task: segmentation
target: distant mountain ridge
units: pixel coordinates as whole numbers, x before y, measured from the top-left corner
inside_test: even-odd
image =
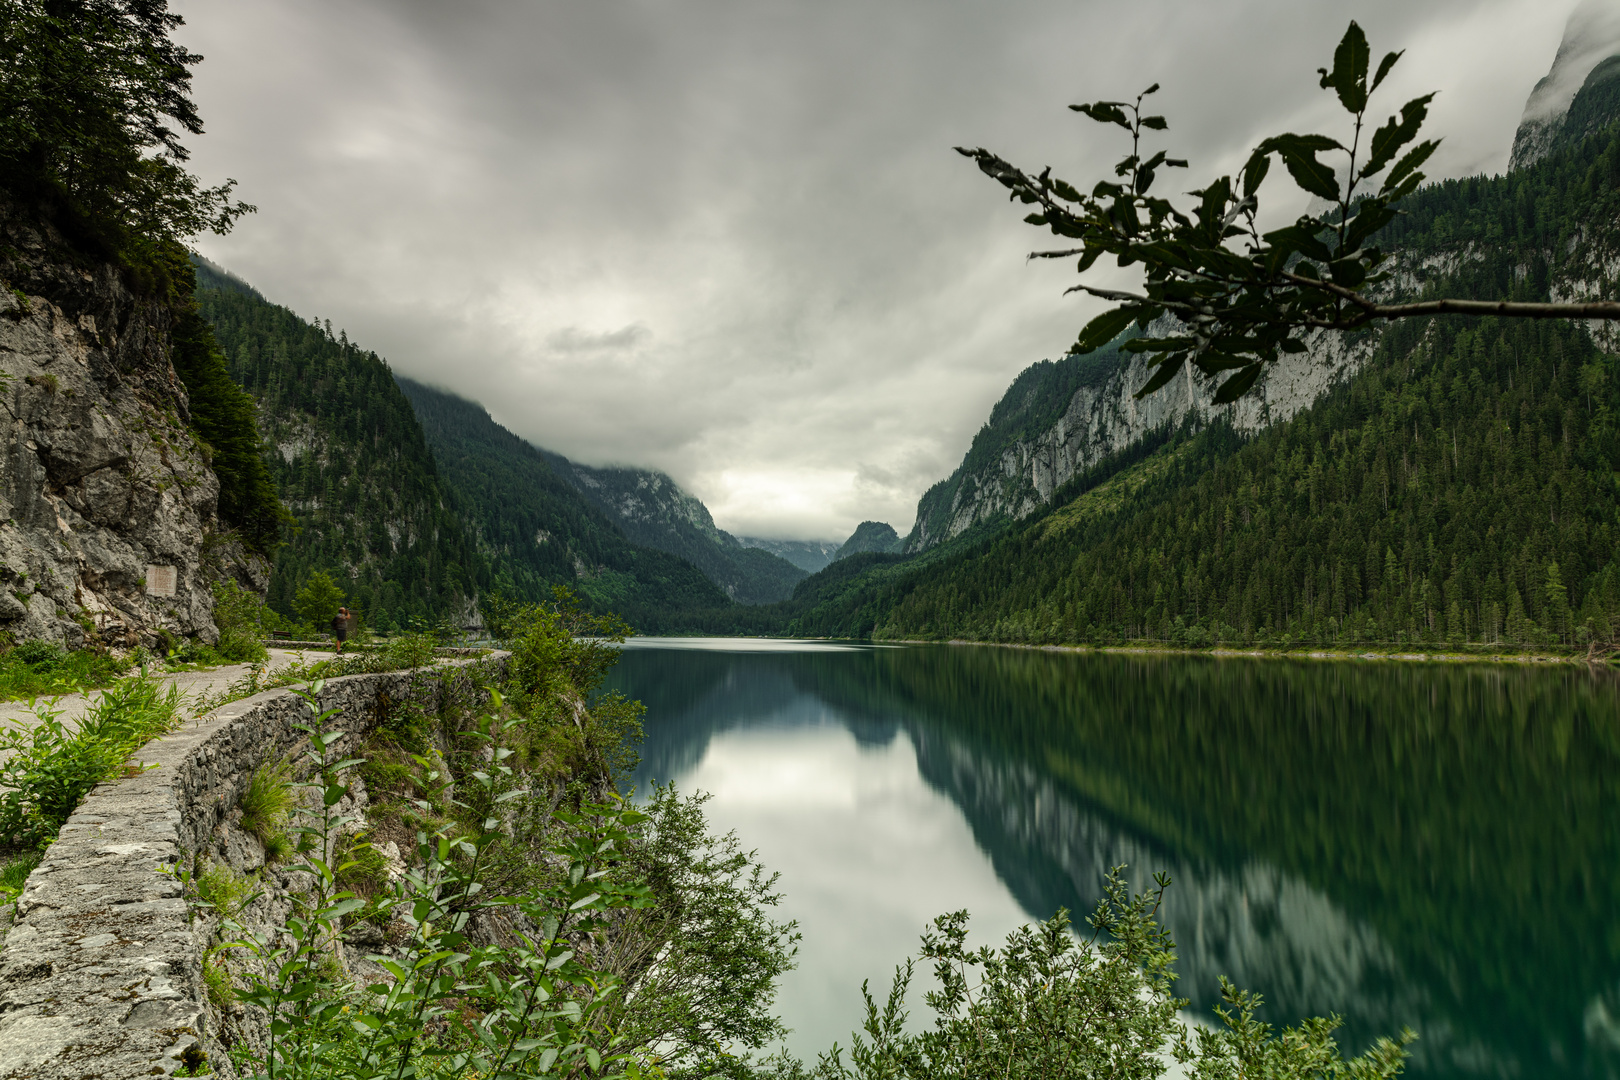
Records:
[[[678,555],[699,568],[733,600],[746,604],[770,603],[786,599],[808,571],[762,547],[747,545],[715,525],[707,506],[659,471],[627,467],[595,468],[575,463],[552,451],[541,451],[555,471],[618,525],[627,538],[636,543]]]
[[[1617,94],[1615,57],[1620,53],[1620,7],[1611,0],[1585,0],[1571,14],[1551,68],[1530,93],[1512,145],[1510,170],[1524,169],[1560,147],[1566,147],[1601,129],[1616,117]]]
[[[696,567],[675,555],[633,543],[548,460],[546,454],[495,422],[481,405],[402,376],[396,376],[438,461],[456,509],[491,566],[491,587],[518,600],[544,599],[554,584],[566,584],[589,597],[599,608],[616,610],[642,629],[664,624],[670,612],[695,607],[725,607],[729,599]]]
[[[738,542],[745,547],[763,549],[782,558],[810,574],[819,572],[832,562],[841,545],[837,543],[826,541],[781,540],[746,537],[738,537]]]
[[[897,554],[903,551],[905,543],[890,524],[874,521],[863,521],[833,556],[833,562],[863,553]]]

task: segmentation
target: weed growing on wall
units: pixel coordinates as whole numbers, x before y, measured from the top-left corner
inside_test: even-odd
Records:
[[[291,761],[264,762],[254,771],[238,804],[242,814],[241,827],[256,837],[266,849],[267,861],[279,861],[268,859],[272,848],[284,858],[289,844],[283,830],[295,804],[294,793],[291,784],[292,772]]]

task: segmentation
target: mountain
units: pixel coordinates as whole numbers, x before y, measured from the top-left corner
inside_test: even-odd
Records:
[[[1569,146],[1602,127],[1601,114],[1613,115],[1613,94],[1620,88],[1613,85],[1616,68],[1607,62],[1620,53],[1620,7],[1611,0],[1583,0],[1567,21],[1565,32],[1548,75],[1538,82],[1529,97],[1512,148],[1510,168],[1516,170],[1534,163],[1555,149]],[[1607,109],[1597,108],[1596,97],[1606,98]],[[1577,96],[1586,98],[1581,109],[1573,108]]]
[[[557,454],[542,451],[557,473],[573,484],[579,492],[613,521],[632,542],[676,555],[698,567],[733,600],[745,604],[769,603],[786,599],[807,571],[761,547],[746,545],[716,526],[706,506],[661,472],[632,468],[594,468],[574,463]]]
[[[1342,341],[1318,340],[1308,357],[1278,363],[1259,400],[1228,409],[1210,408],[1198,382],[1134,404],[1126,396],[1141,380],[1127,367],[1083,369],[1071,361],[1034,367],[1015,382],[958,473],[921,506],[906,560],[865,555],[809,578],[777,615],[786,632],[1045,643],[1156,640],[1181,644],[1473,643],[1577,647],[1620,640],[1620,366],[1607,325],[1446,317],[1403,322]],[[1561,144],[1508,176],[1441,181],[1413,195],[1377,242],[1397,255],[1393,292],[1536,300],[1606,296],[1620,253],[1620,143],[1606,65],[1595,62],[1565,113],[1601,133]],[[1057,420],[1043,430],[1070,386],[1077,387]]]
[[[1229,405],[1213,405],[1214,386],[1188,368],[1159,391],[1140,401],[1133,395],[1150,377],[1142,356],[1122,353],[1116,345],[1092,354],[1036,363],[1019,375],[995,407],[953,475],[930,488],[919,501],[916,522],[904,545],[907,552],[920,552],[977,528],[998,528],[1036,512],[1077,475],[1146,438],[1160,437],[1190,417],[1219,418],[1241,432],[1253,434],[1308,407],[1340,379],[1359,368],[1371,351],[1372,334],[1316,337],[1306,353],[1283,356],[1267,373],[1252,395]]]
[[[688,608],[725,608],[729,599],[694,566],[674,555],[634,544],[549,461],[547,455],[493,421],[483,406],[401,376],[396,381],[417,416],[461,521],[492,568],[491,587],[507,596],[528,601],[546,598],[554,584],[566,584],[587,596],[600,609],[617,611],[641,630],[664,626],[670,612]]]
[[[764,549],[810,574],[816,573],[831,563],[839,548],[839,544],[823,541],[802,541],[739,537],[738,541],[743,547]]]
[[[855,531],[833,555],[833,562],[864,553],[899,553],[904,549],[905,543],[892,526],[882,522],[864,521],[858,525]]]
[[[296,520],[274,558],[267,598],[272,609],[291,616],[293,596],[315,570],[329,571],[347,593],[347,601],[372,626],[383,629],[448,614],[464,622],[477,618],[472,603],[489,574],[453,509],[417,419],[384,360],[330,329],[305,320],[210,264],[196,260],[196,304],[225,354],[231,377],[254,398],[270,476]]]

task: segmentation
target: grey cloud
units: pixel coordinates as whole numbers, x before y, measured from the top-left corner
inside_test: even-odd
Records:
[[[546,340],[551,349],[560,352],[584,352],[617,351],[631,348],[645,340],[649,335],[648,328],[639,324],[631,324],[610,332],[590,333],[572,325],[550,334]]]
[[[953,468],[1009,379],[1031,362],[1061,354],[1091,309],[1063,293],[1069,268],[1023,261],[1042,239],[951,146],[987,145],[1015,160],[1082,180],[1102,174],[1125,149],[1064,107],[1162,82],[1172,150],[1193,159],[1192,180],[1235,168],[1259,136],[1337,122],[1314,78],[1352,12],[1341,4],[1295,0],[1002,0],[471,0],[261,0],[248,6],[181,0],[186,42],[207,56],[195,84],[208,129],[193,158],[209,179],[234,176],[261,210],[225,239],[202,237],[201,250],[297,311],[319,311],[400,369],[478,397],[519,434],[585,462],[628,461],[663,469],[708,501],[722,526],[744,534],[843,537],[864,517],[907,527],[918,494]],[[1370,0],[1353,7],[1376,49],[1407,48],[1386,100],[1439,88],[1431,126],[1445,136],[1435,172],[1503,168],[1524,99],[1550,63],[1572,3],[1540,0]]]

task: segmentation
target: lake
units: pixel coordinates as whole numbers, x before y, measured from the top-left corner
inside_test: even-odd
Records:
[[[1158,870],[1172,875],[1163,915],[1178,944],[1178,991],[1207,1017],[1223,974],[1265,996],[1268,1021],[1339,1012],[1347,1051],[1408,1025],[1420,1034],[1409,1075],[1424,1077],[1620,1077],[1620,680],[1610,671],[1573,666],[1470,665],[1073,653],[958,646],[889,647],[718,639],[632,639],[610,683],[648,706],[638,788],[660,779],[712,794],[708,816],[781,874],[784,913],[802,924],[800,966],[783,980],[779,1004],[794,1052],[810,1058],[858,1025],[863,978],[880,994],[933,915],[967,907],[980,944],[1065,906],[1080,918],[1095,905],[1106,869],[1124,863],[1139,888]]]

